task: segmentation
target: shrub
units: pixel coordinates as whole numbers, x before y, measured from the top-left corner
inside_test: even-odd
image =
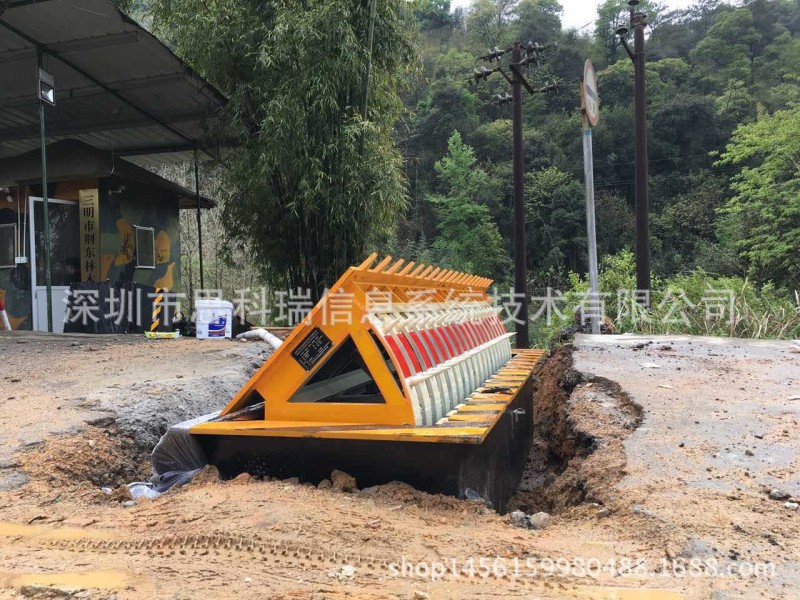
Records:
[[[708,335],[749,338],[786,339],[800,336],[800,293],[779,288],[770,282],[758,288],[746,278],[718,276],[699,269],[665,279],[652,277],[650,311],[643,310],[635,301],[635,263],[633,254],[626,250],[602,260],[599,276],[600,292],[604,302],[604,312],[614,323],[619,333]],[[532,318],[532,341],[537,345],[545,344],[563,328],[576,323],[575,313],[585,306],[588,292],[588,279],[570,272],[568,289],[561,293],[554,291],[533,294],[530,312]]]

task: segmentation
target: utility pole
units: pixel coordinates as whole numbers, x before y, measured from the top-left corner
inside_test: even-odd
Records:
[[[637,290],[642,304],[649,305],[650,287],[650,250],[648,160],[646,106],[645,47],[645,28],[647,22],[645,13],[635,11],[640,0],[630,0],[630,26],[634,35],[634,47],[632,52],[624,37],[629,29],[622,27],[616,31],[634,66],[634,82],[635,94],[634,98],[635,120],[635,187],[636,209],[636,270]]]
[[[475,69],[473,75],[476,82],[487,79],[492,73],[500,73],[512,87],[512,95],[499,95],[495,98],[499,105],[512,103],[512,146],[514,221],[514,287],[515,301],[519,307],[515,320],[516,348],[529,348],[527,280],[527,260],[525,226],[524,185],[524,155],[522,106],[523,102],[522,87],[531,94],[557,91],[558,87],[555,83],[537,90],[532,87],[524,76],[523,69],[530,65],[540,66],[541,60],[541,53],[554,45],[542,47],[532,41],[524,45],[520,42],[516,42],[510,47],[502,50],[496,47],[480,58],[489,62],[498,62],[497,66],[492,69],[483,68]],[[510,76],[500,64],[501,56],[511,52],[511,61],[507,66],[511,72]]]
[[[524,192],[524,157],[522,111],[522,73],[512,67],[511,85],[512,89],[512,136],[513,192],[514,214],[514,279],[515,301],[521,302],[515,325],[516,333],[516,344],[518,348],[528,348],[529,333],[528,322],[527,279]],[[512,64],[518,64],[522,59],[521,43],[517,42],[513,45],[512,58]]]

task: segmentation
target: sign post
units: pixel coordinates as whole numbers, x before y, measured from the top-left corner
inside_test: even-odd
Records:
[[[584,169],[586,196],[587,246],[588,253],[590,290],[589,295],[589,316],[592,334],[600,334],[601,307],[598,280],[598,263],[596,239],[595,214],[595,206],[593,169],[592,127],[597,125],[599,118],[599,99],[596,76],[591,60],[586,60],[584,68],[583,80],[581,88],[582,106]]]

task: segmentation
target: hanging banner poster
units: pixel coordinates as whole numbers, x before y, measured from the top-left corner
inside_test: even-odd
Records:
[[[79,190],[79,211],[81,266],[81,282],[98,281],[100,265],[99,256],[99,193],[97,189]]]

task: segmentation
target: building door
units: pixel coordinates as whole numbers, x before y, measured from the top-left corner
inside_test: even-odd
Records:
[[[63,332],[70,283],[80,282],[80,230],[78,202],[54,199],[48,199],[48,209],[50,229],[52,313],[53,331],[57,333]],[[34,215],[30,222],[31,287],[32,297],[33,327],[34,331],[47,331],[47,300],[45,280],[45,265],[43,222],[43,202],[41,198],[30,197],[29,214]]]

